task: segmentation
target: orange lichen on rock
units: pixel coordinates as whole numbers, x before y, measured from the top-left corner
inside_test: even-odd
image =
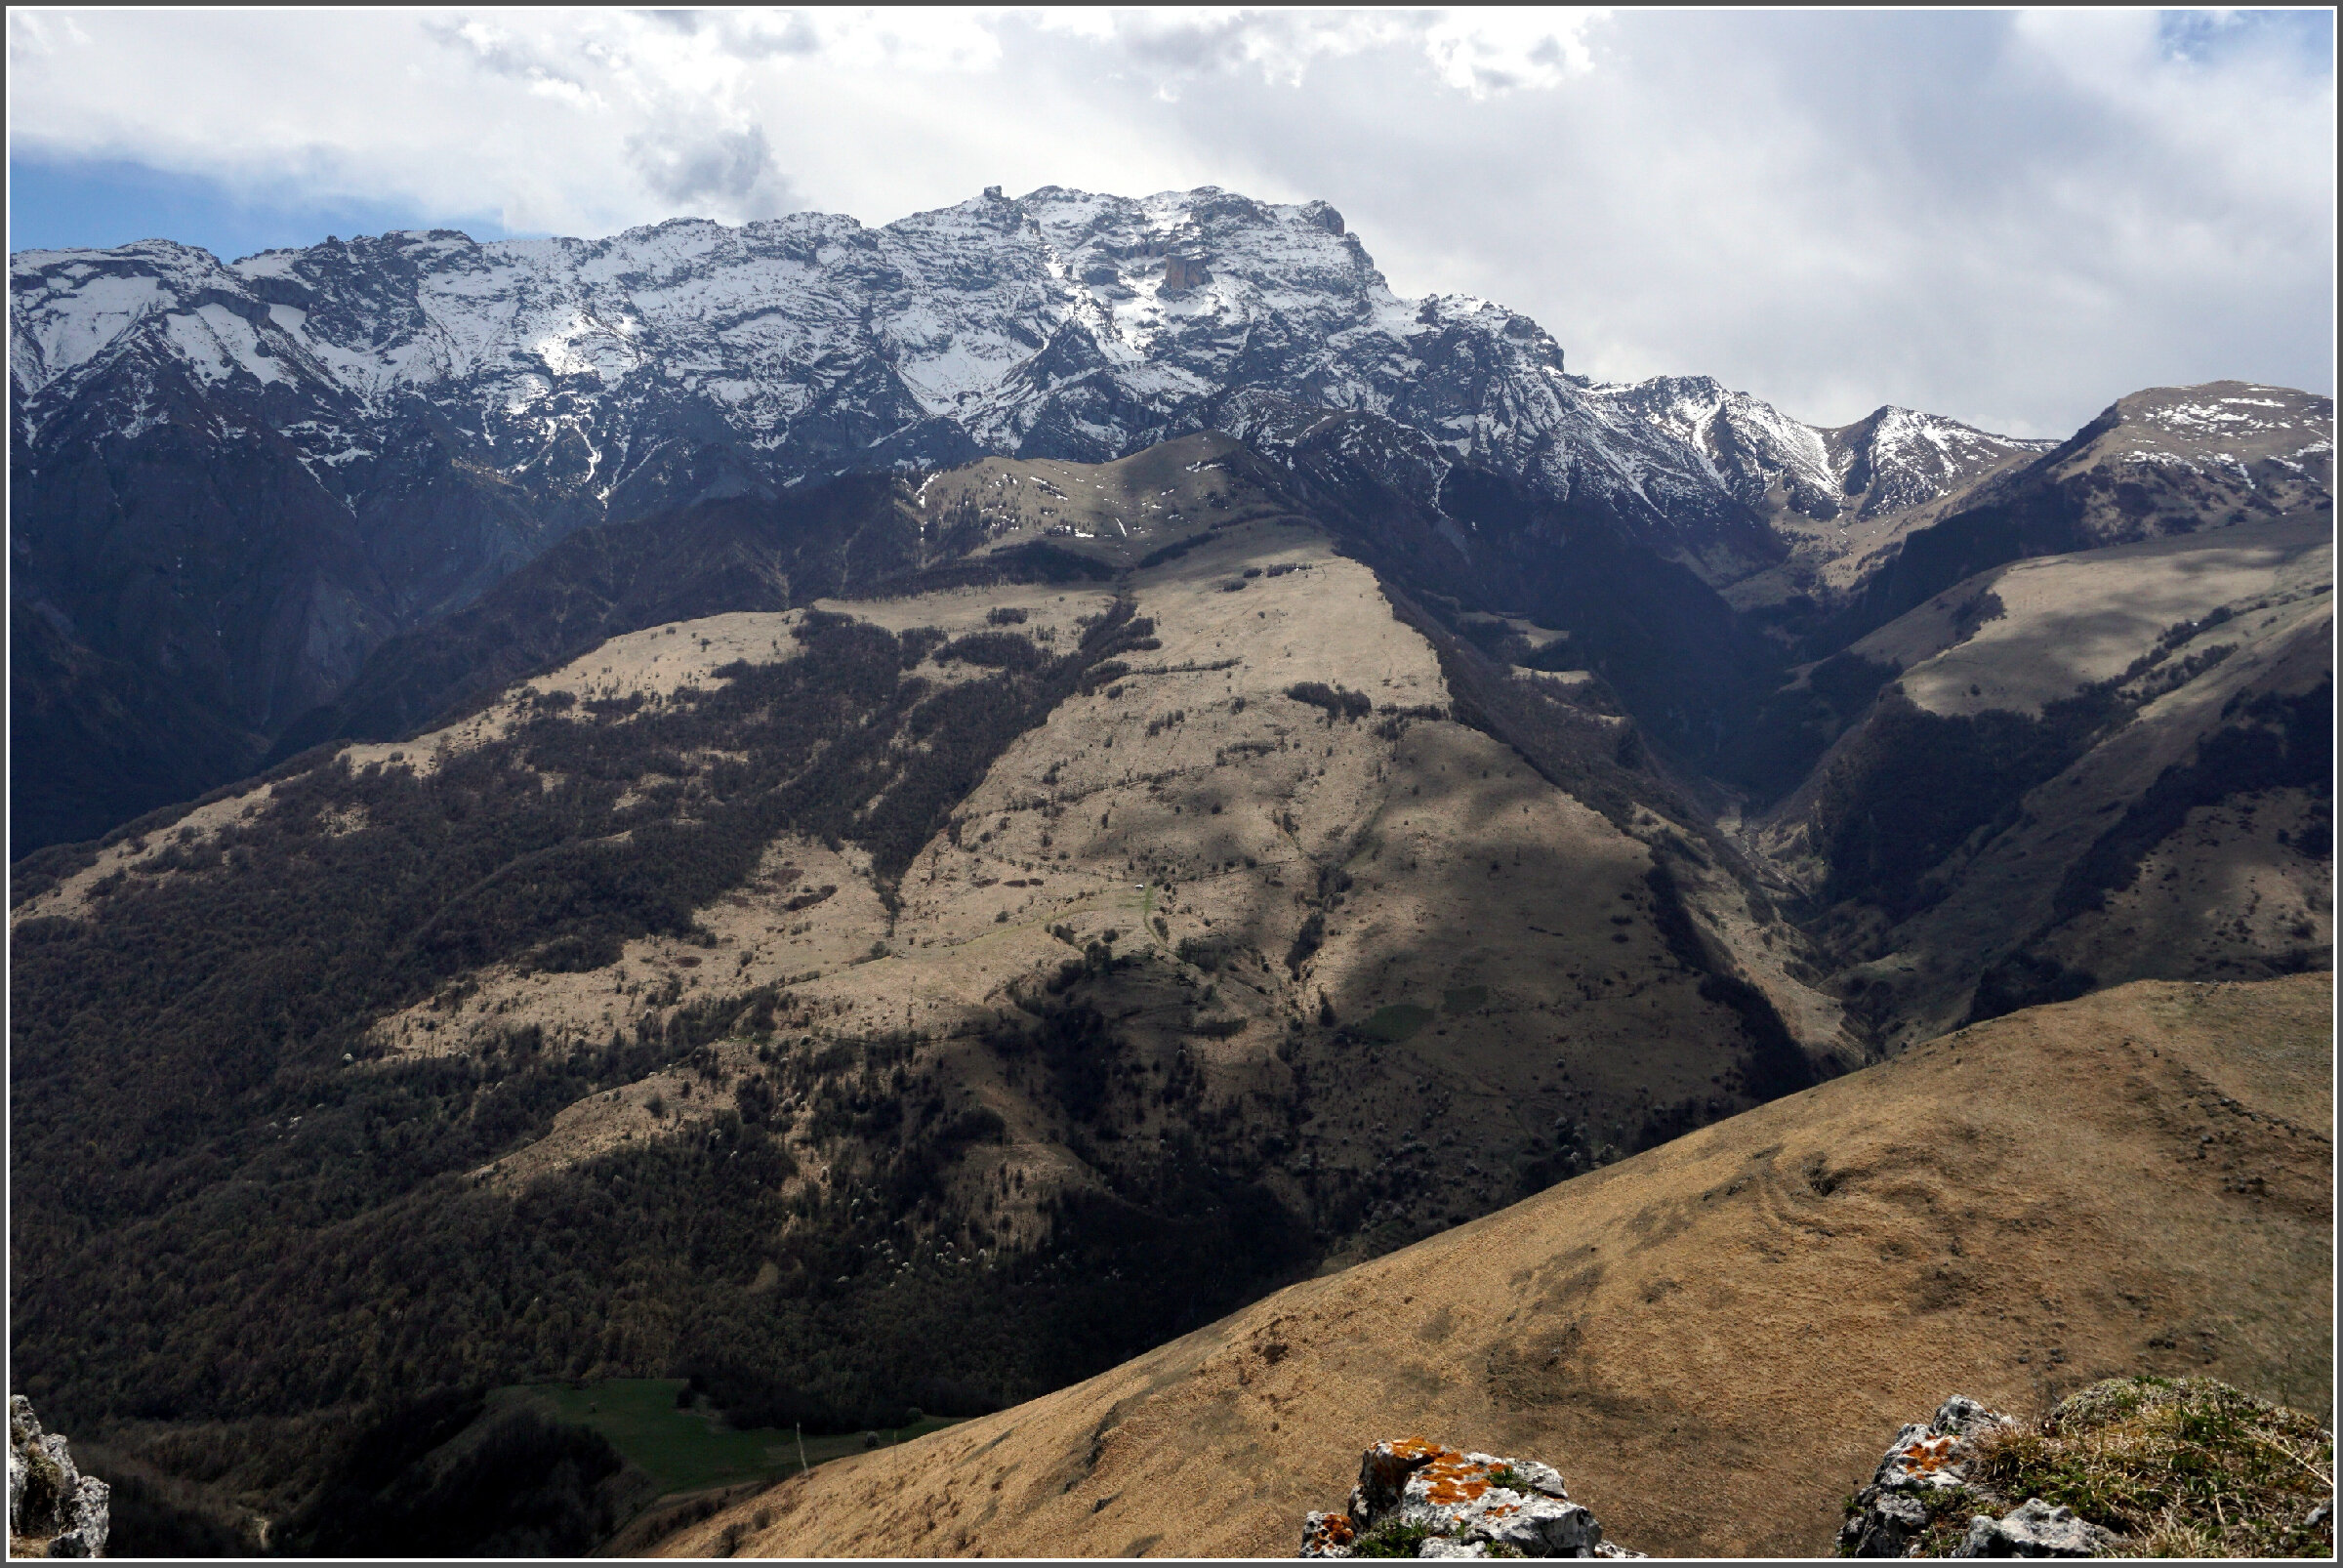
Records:
[[[1305,1517],[1301,1555],[1306,1556],[1347,1556],[1356,1540],[1356,1530],[1346,1514],[1339,1512],[1314,1512]]]
[[[1903,1460],[1907,1468],[1921,1473],[1936,1471],[1952,1462],[1961,1441],[1956,1435],[1930,1435],[1907,1444],[1895,1450],[1896,1456]]]
[[[1348,1557],[1391,1544],[1389,1533],[1394,1527],[1420,1531],[1421,1555],[1636,1556],[1602,1539],[1601,1526],[1583,1506],[1569,1500],[1560,1472],[1538,1461],[1457,1450],[1412,1437],[1377,1443],[1362,1454],[1359,1481],[1348,1503],[1348,1531],[1337,1535],[1328,1522],[1335,1516],[1314,1512],[1304,1517],[1303,1557]]]
[[[1440,1453],[1420,1472],[1427,1502],[1445,1505],[1476,1501],[1490,1489],[1489,1467],[1472,1461],[1459,1451],[1448,1450]]]

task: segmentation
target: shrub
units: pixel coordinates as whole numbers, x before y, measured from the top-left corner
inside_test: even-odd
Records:
[[[1313,911],[1298,929],[1285,961],[1290,971],[1298,978],[1303,964],[1323,945],[1325,927],[1323,913]]]
[[[1395,1044],[1408,1040],[1436,1016],[1433,1010],[1415,1004],[1401,1003],[1379,1008],[1359,1026],[1359,1032],[1380,1043]]]
[[[1423,1543],[1434,1533],[1429,1524],[1407,1519],[1395,1513],[1359,1537],[1353,1549],[1354,1556],[1380,1558],[1415,1558]]]
[[[1300,681],[1288,686],[1283,693],[1291,699],[1326,710],[1331,716],[1340,718],[1347,722],[1364,718],[1373,711],[1373,701],[1364,693],[1316,681]]]
[[[1045,659],[1042,650],[1027,637],[1012,632],[997,631],[969,634],[946,643],[932,655],[940,663],[958,660],[982,667],[1023,670],[1039,665]]]

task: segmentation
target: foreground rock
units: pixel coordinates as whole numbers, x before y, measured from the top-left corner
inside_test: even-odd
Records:
[[[1947,1400],[1929,1424],[1902,1427],[1868,1485],[1853,1500],[1838,1544],[1845,1556],[2071,1557],[2109,1555],[2178,1557],[2332,1556],[2331,1490],[2332,1433],[2314,1419],[2210,1379],[2139,1376],[2100,1381],[2064,1400],[2038,1422],[2022,1424],[1959,1395]]]
[[[1864,1557],[1899,1557],[1917,1545],[1933,1521],[1969,1497],[1970,1470],[1982,1444],[1992,1436],[2015,1429],[2016,1422],[1962,1395],[1947,1398],[1929,1423],[1902,1426],[1880,1462],[1870,1484],[1860,1490],[1838,1540],[1842,1554]]]
[[[107,1535],[109,1487],[101,1480],[80,1475],[71,1458],[64,1435],[44,1432],[26,1397],[11,1397],[8,1482],[11,1556],[43,1555],[55,1558],[103,1556]]]
[[[1343,1513],[1312,1511],[1304,1518],[1301,1557],[1404,1556],[1438,1558],[1504,1556],[1633,1558],[1642,1555],[1602,1540],[1602,1527],[1585,1507],[1569,1500],[1562,1476],[1552,1467],[1537,1462],[1456,1451],[1414,1437],[1377,1443],[1363,1454],[1358,1482]]]
[[[2118,1539],[2112,1533],[2077,1517],[2070,1507],[2050,1505],[2033,1498],[1997,1521],[1988,1515],[1974,1515],[1962,1545],[1952,1555],[1963,1557],[2088,1557],[2113,1547]]]
[[[1998,1518],[1977,1509],[2002,1503],[1982,1481],[1979,1463],[1989,1445],[2018,1431],[2017,1421],[1958,1394],[1946,1400],[1929,1424],[1904,1425],[1882,1459],[1871,1483],[1857,1494],[1839,1539],[1840,1553],[1862,1558],[1942,1554],[1941,1543],[1929,1540],[1932,1524],[1940,1535],[1965,1517],[1968,1529],[1951,1555],[1964,1557],[2088,1557],[2116,1544],[2114,1533],[2078,1518],[2070,1508],[2033,1498]]]

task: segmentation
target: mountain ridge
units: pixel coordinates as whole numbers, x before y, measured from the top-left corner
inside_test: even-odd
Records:
[[[247,771],[308,712],[338,699],[375,645],[455,610],[577,529],[739,494],[768,495],[853,469],[948,468],[988,453],[1099,462],[1200,429],[1246,430],[1248,400],[1267,395],[1419,432],[1442,465],[1486,468],[1588,514],[1715,584],[1783,556],[1768,508],[1835,506],[1826,492],[1862,462],[1760,402],[1691,381],[1604,389],[1566,373],[1561,346],[1529,318],[1468,296],[1398,297],[1326,203],[1267,205],[1212,186],[1133,200],[1047,187],[1014,201],[991,194],[880,227],[810,213],[738,228],[683,219],[603,239],[474,242],[454,229],[407,230],[223,262],[174,241],[11,256],[15,603],[92,654],[146,673],[180,727],[212,729]],[[102,767],[78,752],[62,765],[110,779],[89,807],[18,818],[25,843],[80,838],[234,776],[183,747]],[[83,701],[70,688],[22,691],[26,704]],[[1942,488],[1916,467],[1904,484]]]
[[[828,455],[944,467],[978,450],[1098,461],[1197,427],[1193,405],[1250,385],[1391,416],[1564,496],[1578,483],[1639,498],[1651,520],[1694,504],[1729,528],[1722,502],[1762,496],[1764,470],[1794,466],[1801,488],[1898,464],[1896,453],[1782,418],[1767,405],[1695,376],[1600,387],[1565,373],[1561,348],[1530,318],[1467,295],[1396,296],[1327,203],[1269,206],[1211,186],[1134,200],[1047,186],[1013,202],[992,194],[870,229],[837,215],[802,214],[737,228],[682,218],[599,240],[472,241],[455,229],[411,230],[222,262],[195,248],[152,240],[105,251],[22,252],[11,258],[19,304],[11,380],[33,444],[78,389],[138,350],[168,347],[209,384],[245,379],[379,421],[405,394],[471,381],[477,391],[464,423],[493,466],[521,483],[585,491],[604,507],[651,456],[626,428],[613,465],[589,427],[657,424],[662,391],[685,397],[766,461],[764,483],[800,483]],[[379,458],[358,433],[314,420],[291,424],[296,451],[313,475]],[[1425,399],[1413,384],[1428,369],[1462,379],[1464,398]],[[853,418],[865,433],[851,446],[824,441],[824,418]],[[1980,435],[1957,423],[1882,408],[1923,428]],[[1720,412],[1739,439],[1700,442],[1683,432],[1714,428]],[[141,399],[124,421],[132,435],[161,415]],[[628,386],[652,366],[678,388]],[[895,385],[882,394],[861,382],[866,365]],[[959,426],[965,445],[925,428],[937,419]],[[1899,484],[1939,494],[1915,469]]]

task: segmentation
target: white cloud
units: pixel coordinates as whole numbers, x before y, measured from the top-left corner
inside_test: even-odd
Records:
[[[1125,50],[1166,74],[1193,75],[1211,71],[1256,71],[1263,81],[1298,89],[1317,63],[1373,51],[1418,55],[1442,82],[1479,98],[1522,88],[1550,88],[1590,64],[1583,33],[1608,13],[1544,7],[1499,7],[1421,11],[1305,12],[1240,8],[1189,8],[1164,13],[1065,8],[1024,14],[1045,30],[1068,34],[1103,48]]]
[[[2133,387],[2232,374],[2331,390],[2334,140],[2328,23],[2244,12],[2225,20],[2137,13],[1675,13],[1504,10],[1335,12],[1193,8],[1177,11],[12,12],[8,28],[16,154],[121,158],[258,188],[402,204],[425,219],[496,211],[512,228],[593,234],[686,213],[741,222],[804,204],[879,222],[1000,186],[1068,185],[1133,193],[1212,183],[1279,201],[1323,196],[1341,208],[1399,288],[1473,292],[1534,313],[1566,345],[1575,368],[1611,377],[1705,370],[1816,420],[1848,420],[1889,400],[2031,433],[2062,433]]]
[[[1591,68],[1591,58],[1583,37],[1587,24],[1599,19],[1591,13],[1558,19],[1546,9],[1526,7],[1443,15],[1423,31],[1423,46],[1443,81],[1480,97],[1521,88],[1551,88]]]

